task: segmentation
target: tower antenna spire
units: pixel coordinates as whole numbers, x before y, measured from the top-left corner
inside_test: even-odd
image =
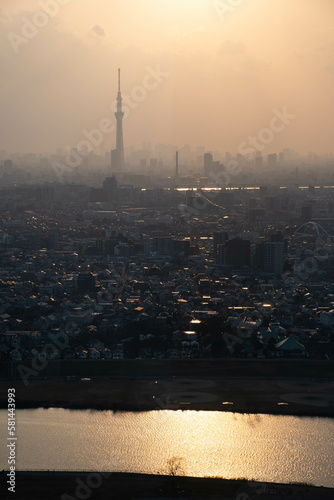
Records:
[[[114,172],[122,172],[124,165],[124,155],[123,132],[122,122],[124,115],[122,108],[122,97],[120,87],[120,68],[118,68],[118,92],[116,100],[117,104],[117,108],[115,113],[116,123],[116,149],[112,151],[111,165]]]

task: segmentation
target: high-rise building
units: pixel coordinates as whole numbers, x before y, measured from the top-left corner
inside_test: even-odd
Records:
[[[268,235],[268,241],[271,242],[284,242],[284,236],[282,232],[283,231],[277,231],[275,232],[270,232]]]
[[[312,217],[312,205],[306,205],[301,207],[301,216],[300,221],[303,223],[311,221]]]
[[[207,175],[212,171],[213,163],[213,155],[210,153],[205,153],[204,156],[204,174]]]
[[[108,177],[104,180],[103,185],[103,190],[106,195],[107,200],[110,201],[114,200],[113,201],[117,198],[118,190],[118,183],[114,175],[113,177]]]
[[[189,257],[190,249],[190,240],[182,239],[172,239],[171,245],[172,253],[173,256],[178,256],[183,257],[187,259]]]
[[[269,168],[275,168],[277,165],[277,154],[273,153],[275,154],[269,154],[268,153],[267,162]]]
[[[264,271],[276,275],[280,276],[283,272],[284,256],[284,242],[267,242],[263,244],[264,256]]]
[[[251,246],[250,241],[239,238],[236,238],[232,240],[228,240],[226,244],[227,248],[227,261],[228,265],[232,265],[234,267],[239,268],[243,266],[251,266]]]
[[[156,253],[163,255],[171,255],[172,251],[172,238],[170,237],[155,237],[153,241],[153,248]]]
[[[140,172],[143,173],[146,171],[147,163],[145,157],[144,159],[140,159]]]
[[[116,121],[116,149],[111,151],[111,167],[113,172],[122,172],[124,168],[124,155],[123,132],[122,121],[124,116],[124,112],[122,110],[122,99],[120,85],[120,69],[118,69],[118,84],[117,105],[117,109],[115,113]]]
[[[259,151],[257,151],[255,155],[255,161],[254,159],[255,167],[256,168],[262,168],[263,166],[263,157],[261,152]]]
[[[150,170],[152,170],[156,171],[156,170],[158,167],[158,162],[157,158],[151,158],[150,161]]]
[[[247,204],[249,209],[251,209],[258,208],[258,204],[259,200],[256,198],[249,198]]]
[[[214,232],[213,235],[213,252],[214,258],[218,258],[219,253],[218,250],[219,250],[218,247],[220,245],[225,245],[225,244],[228,239],[228,233],[226,232]]]
[[[256,269],[261,270],[272,275],[279,276],[283,273],[284,259],[286,254],[285,247],[286,246],[284,241],[281,242],[277,241],[267,241],[257,245],[255,254],[254,259],[254,265]]]
[[[250,267],[251,263],[251,244],[249,240],[238,238],[234,238],[226,241],[224,245],[218,243],[218,256],[217,258],[218,264],[230,266],[237,269],[245,266]]]
[[[283,243],[283,256],[284,260],[287,256],[288,254],[288,241],[285,237],[284,239],[284,234],[280,231],[276,231],[278,232],[270,233],[268,236],[268,242],[272,242],[275,243],[275,242],[279,243]]]
[[[8,173],[12,171],[12,160],[8,159],[4,161],[4,170],[7,174]]]

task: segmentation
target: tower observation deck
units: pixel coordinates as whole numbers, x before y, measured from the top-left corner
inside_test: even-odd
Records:
[[[123,133],[123,129],[122,122],[124,115],[122,108],[122,100],[120,78],[120,69],[118,69],[118,82],[117,105],[117,109],[115,113],[116,123],[116,149],[111,151],[111,167],[114,172],[122,172],[124,168],[124,152]]]

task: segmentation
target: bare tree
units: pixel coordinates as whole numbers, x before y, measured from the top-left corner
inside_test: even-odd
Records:
[[[168,475],[172,477],[172,482],[173,496],[177,496],[181,492],[178,486],[177,485],[177,476],[181,476],[185,474],[183,466],[184,458],[182,457],[173,457],[167,460],[167,467]]]

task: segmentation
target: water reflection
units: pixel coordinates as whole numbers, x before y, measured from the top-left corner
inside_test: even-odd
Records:
[[[193,476],[213,476],[229,478],[242,477],[269,482],[285,482],[296,481],[334,487],[333,473],[334,453],[332,445],[334,434],[334,421],[330,419],[287,417],[289,416],[249,415],[219,412],[166,410],[137,413],[121,413],[89,411],[72,411],[59,409],[22,410],[17,412],[18,438],[18,465],[20,470],[72,470],[121,471],[151,473],[169,473],[172,459],[174,469],[180,473]],[[0,450],[0,467],[7,468],[6,449],[3,445]],[[5,428],[6,412],[0,411],[0,424]]]
[[[233,418],[234,421],[237,421],[241,419],[239,417],[241,416],[243,421],[247,424],[252,427],[254,427],[258,424],[260,424],[262,420],[260,414],[240,414],[234,413],[232,418]]]

